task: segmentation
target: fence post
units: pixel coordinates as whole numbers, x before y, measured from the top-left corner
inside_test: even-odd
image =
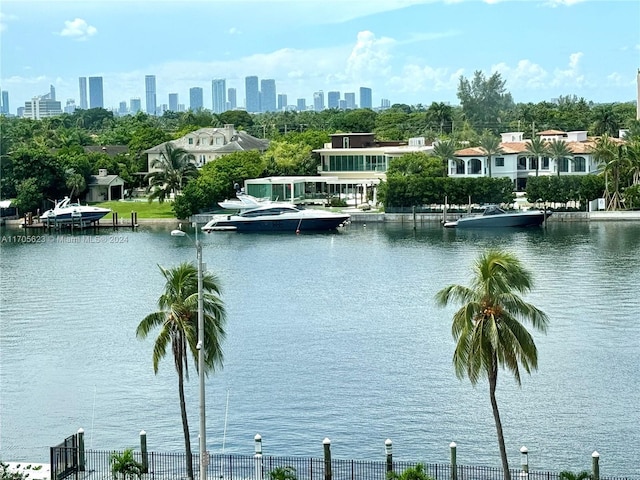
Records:
[[[385,443],[386,465],[386,472],[388,473],[393,471],[392,449],[392,442],[390,439],[386,439]]]
[[[323,441],[324,455],[324,480],[332,480],[332,475],[331,454],[331,447],[330,449],[331,442],[329,438],[325,438]]]
[[[254,467],[255,471],[254,476],[255,480],[263,480],[262,455],[262,439],[260,434],[256,434],[254,438],[255,444]]]
[[[522,473],[526,474],[527,476],[529,472],[528,455],[528,450],[526,446],[522,446],[520,450],[521,454],[521,461]]]
[[[595,480],[599,480],[600,476],[599,475],[599,453],[595,450],[592,454],[592,479]]]
[[[451,476],[451,480],[457,480],[457,445],[454,441],[449,444],[450,450],[450,460]]]
[[[79,428],[77,433],[78,439],[78,471],[85,471],[85,461],[84,438],[84,430],[81,428]]]
[[[141,430],[139,436],[140,434],[140,442],[142,458],[142,473],[148,473],[148,458],[147,443],[146,432],[143,430]]]

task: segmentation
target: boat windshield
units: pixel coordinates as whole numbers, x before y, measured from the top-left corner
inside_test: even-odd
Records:
[[[495,215],[507,213],[496,205],[491,205],[486,207],[485,211],[483,213],[484,216]]]

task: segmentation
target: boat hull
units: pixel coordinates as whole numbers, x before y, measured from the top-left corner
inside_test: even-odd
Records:
[[[234,216],[226,216],[213,220],[201,229],[206,232],[211,231],[235,231],[243,233],[260,232],[292,232],[323,231],[334,230],[349,220],[349,215],[338,215],[329,217],[290,218],[268,219],[245,219]]]
[[[46,211],[40,218],[43,223],[51,222],[59,224],[64,223],[76,223],[80,222],[85,223],[95,222],[101,219],[110,212],[108,211],[81,212],[80,214],[70,212],[62,214],[48,214]]]
[[[444,226],[448,228],[457,228],[461,229],[472,228],[512,228],[539,227],[551,214],[550,212],[538,211],[526,211],[528,212],[508,213],[497,215],[470,217],[464,217],[452,222],[445,223]]]

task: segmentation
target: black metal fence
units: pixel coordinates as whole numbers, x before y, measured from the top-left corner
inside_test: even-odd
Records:
[[[77,479],[79,453],[77,437],[75,434],[68,437],[62,442],[55,446],[50,448],[50,458],[51,480],[62,480],[72,475],[76,475]]]
[[[208,480],[271,480],[271,472],[279,468],[288,468],[293,471],[297,480],[386,480],[388,464],[383,461],[368,461],[332,459],[330,463],[320,458],[225,455],[211,455],[207,469]],[[134,452],[134,458],[139,462],[148,466],[148,470],[143,476],[143,480],[187,480],[186,461],[186,454],[148,452],[144,458],[142,452]],[[426,474],[436,480],[503,480],[503,469],[493,467],[470,466],[422,463]],[[85,451],[85,472],[81,472],[84,480],[122,480],[111,473],[111,457],[113,453],[123,453],[108,451]],[[554,472],[543,472],[531,471],[526,474],[519,469],[511,469],[512,480],[559,480],[559,474]],[[391,466],[393,471],[399,474],[421,462],[394,462]],[[193,454],[194,477],[198,480],[199,474],[199,455]],[[610,477],[600,476],[598,480],[640,480],[640,477]]]

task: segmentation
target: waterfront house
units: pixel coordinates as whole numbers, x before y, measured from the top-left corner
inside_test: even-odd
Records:
[[[270,141],[254,137],[243,131],[236,130],[232,124],[227,124],[222,128],[203,128],[189,133],[180,138],[170,141],[177,148],[181,148],[194,156],[196,166],[200,168],[206,164],[224,155],[234,152],[256,150],[263,152],[268,148]],[[152,166],[155,160],[160,159],[165,149],[166,142],[144,151],[147,155],[148,171],[153,171]]]
[[[549,157],[541,157],[539,166],[537,157],[527,156],[528,144],[523,132],[507,132],[501,134],[501,147],[504,154],[492,156],[491,177],[509,177],[514,183],[515,190],[525,190],[527,177],[541,175],[584,175],[598,173],[601,168],[591,152],[595,144],[595,138],[588,136],[586,131],[576,131],[566,132],[558,130],[547,130],[536,133],[543,140],[548,142],[558,140],[566,142],[574,158],[569,159],[563,159],[559,162]],[[456,151],[456,158],[448,161],[448,176],[456,178],[466,177],[470,178],[488,176],[487,158],[480,147],[469,147]]]
[[[117,200],[124,198],[124,180],[117,175],[109,175],[107,169],[99,169],[98,175],[92,175],[87,185],[88,191],[86,198],[87,202],[99,202]]]

